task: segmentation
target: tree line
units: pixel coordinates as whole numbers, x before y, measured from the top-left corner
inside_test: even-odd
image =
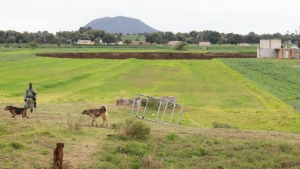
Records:
[[[101,40],[105,43],[114,43],[118,41],[121,41],[121,37],[124,35],[121,33],[114,34],[108,33],[102,30],[92,30],[90,27],[86,28],[82,27],[77,31],[62,31],[56,32],[56,35],[52,34],[47,31],[42,31],[44,32],[39,31],[35,33],[24,32],[22,33],[15,31],[11,30],[5,31],[1,31],[0,29],[0,44],[7,43],[28,43],[33,41],[39,44],[55,44],[59,42],[59,43],[68,44],[76,43],[79,39],[84,40],[90,40],[95,42],[96,43],[100,43],[100,39]]]
[[[229,44],[248,43],[252,44],[253,43],[259,43],[261,38],[262,39],[281,39],[282,42],[290,41],[291,43],[295,43],[300,40],[300,36],[298,34],[294,33],[289,34],[287,31],[287,33],[283,35],[280,33],[269,34],[265,34],[259,35],[253,32],[251,32],[245,35],[236,34],[232,33],[220,33],[216,31],[206,30],[204,31],[191,31],[188,33],[183,33],[179,32],[175,34],[169,31],[165,32],[157,32],[150,34],[145,34],[146,38],[146,41],[152,43],[163,44],[167,43],[170,41],[174,41],[178,40],[179,41],[186,42],[189,44],[198,44],[200,40],[201,41],[208,41],[212,43],[213,44]]]
[[[291,33],[287,32],[286,34],[277,33],[271,34],[261,34],[261,35],[251,32],[245,35],[236,34],[232,33],[220,33],[216,31],[206,30],[197,32],[199,31],[193,31],[182,33],[183,32],[174,33],[170,31],[163,32],[147,33],[142,33],[138,35],[144,35],[146,42],[154,43],[159,44],[165,44],[171,41],[180,41],[185,42],[188,44],[197,44],[201,41],[208,41],[214,44],[227,44],[250,43],[259,43],[261,39],[279,39],[283,42],[289,41],[293,43],[300,42],[300,35],[296,33]],[[39,31],[35,33],[24,32],[22,33],[11,30],[7,31],[0,31],[0,43],[28,43],[34,41],[39,44],[54,44],[58,43],[69,44],[75,44],[79,39],[84,40],[90,40],[96,43],[100,43],[100,39],[104,43],[114,43],[122,40],[123,33],[114,33],[116,34],[107,33],[102,30],[94,30],[90,27],[86,28],[80,27],[78,31],[58,31],[55,35],[46,31]]]

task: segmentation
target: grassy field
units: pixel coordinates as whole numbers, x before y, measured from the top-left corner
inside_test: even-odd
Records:
[[[257,49],[257,45],[247,46],[243,46],[226,44],[218,45],[212,45],[209,47],[201,47],[194,44],[190,44],[187,46],[187,50],[183,51],[178,51],[174,50],[174,47],[160,44],[152,45],[95,45],[70,45],[64,44],[59,47],[53,44],[40,44],[36,50],[35,48],[35,52],[39,52],[40,50],[44,51],[53,52],[177,52],[200,53],[210,53],[208,52],[215,53],[252,53],[252,54],[256,53]],[[18,50],[25,51],[23,50],[30,47],[25,44],[9,44],[7,48],[3,45],[2,47],[0,44],[0,51],[14,51]]]
[[[65,165],[69,168],[299,168],[299,141],[300,119],[299,112],[286,102],[285,95],[274,95],[272,90],[267,90],[261,79],[272,78],[272,74],[266,73],[257,80],[251,78],[243,71],[251,73],[250,68],[241,65],[247,63],[258,66],[253,70],[252,74],[269,64],[283,68],[280,72],[299,71],[295,69],[290,69],[294,64],[291,60],[284,62],[279,60],[243,59],[224,60],[220,59],[204,60],[139,60],[135,59],[119,60],[89,59],[64,59],[35,57],[35,53],[42,52],[96,52],[100,49],[88,48],[84,49],[78,48],[40,48],[36,50],[9,48],[1,48],[0,57],[0,106],[4,107],[0,110],[0,165],[4,168],[50,168],[52,163],[52,152],[57,142],[65,142]],[[107,135],[117,136],[121,131],[113,128],[116,124],[124,123],[124,119],[132,119],[130,112],[131,107],[115,105],[116,99],[125,97],[132,98],[138,93],[146,94],[157,97],[162,96],[175,96],[178,102],[184,106],[179,127],[175,124],[168,126],[137,119],[151,128],[151,135],[146,140],[123,140],[116,137],[107,137]],[[19,116],[14,119],[10,118],[12,114],[2,109],[7,105],[23,107],[23,94],[30,80],[38,92],[38,104],[37,111],[29,115],[30,119],[23,119]],[[80,114],[85,109],[96,108],[104,104],[108,105],[109,117],[109,125],[104,127],[91,127],[91,117]],[[281,93],[289,95],[289,90],[285,88]],[[232,129],[215,128],[223,125]],[[299,74],[290,74],[297,79]],[[277,86],[276,81],[269,84]],[[79,129],[73,126],[78,123]],[[244,70],[237,67],[245,67]]]

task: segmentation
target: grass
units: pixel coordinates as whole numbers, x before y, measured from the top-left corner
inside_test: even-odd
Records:
[[[20,45],[21,44],[8,44],[9,48],[0,47],[0,52],[10,52],[10,54],[18,54],[20,50],[23,54],[36,53],[40,53],[45,52],[43,53],[52,52],[64,53],[71,52],[176,52],[187,53],[185,52],[192,53],[209,53],[207,52],[216,53],[249,53],[256,54],[256,45],[254,45],[247,47],[235,45],[221,44],[223,45],[213,45],[209,47],[201,47],[197,45],[193,44],[188,45],[186,51],[180,51],[174,50],[174,47],[159,44],[155,45],[94,45],[70,45],[64,44],[59,47],[54,44],[41,44],[37,46],[39,47],[34,50],[30,49],[28,45],[24,44]]]
[[[50,168],[52,164],[52,153],[57,142],[65,143],[64,154],[65,166],[69,168],[299,168],[300,164],[299,153],[299,112],[279,97],[274,95],[258,82],[245,76],[234,68],[235,60],[231,60],[233,65],[219,59],[205,60],[139,60],[135,59],[117,60],[91,59],[64,59],[35,57],[35,52],[78,52],[82,50],[95,51],[100,49],[46,48],[41,48],[34,50],[28,49],[0,48],[0,77],[5,80],[0,80],[0,148],[0,167],[5,168]],[[163,125],[135,118],[130,114],[131,106],[116,106],[116,99],[127,97],[132,98],[138,93],[154,96],[176,96],[178,103],[183,105],[183,115],[179,124]],[[31,80],[38,93],[37,111],[28,114],[29,119],[24,119],[19,116],[15,119],[11,118],[11,114],[3,109],[7,105],[11,104],[18,107],[23,107],[23,93],[28,85]],[[150,127],[150,132],[146,139],[119,139],[118,123],[124,123],[124,119],[130,119],[138,122],[136,129],[140,126]],[[97,127],[91,125],[92,119],[88,116],[80,114],[85,109],[96,108],[104,104],[108,105],[109,126]],[[288,60],[283,63],[278,63],[280,67],[292,67],[294,63]],[[257,62],[257,66],[267,61],[253,58]],[[267,60],[272,65],[277,61]]]
[[[109,126],[101,127],[96,127],[91,125],[91,118],[85,115],[81,115],[81,111],[88,107],[97,107],[100,103],[72,103],[56,104],[46,103],[40,105],[39,109],[35,112],[29,114],[30,119],[24,119],[19,116],[15,119],[11,119],[9,113],[1,109],[0,112],[0,126],[5,132],[1,134],[0,143],[0,164],[2,168],[50,168],[52,164],[52,154],[57,142],[62,142],[65,144],[64,151],[65,166],[72,168],[289,168],[295,168],[299,167],[299,134],[269,131],[255,131],[219,128],[215,129],[209,128],[190,127],[181,125],[161,125],[131,117],[128,113],[130,107],[122,106],[108,105],[109,111]],[[113,135],[118,135],[118,130],[111,127],[115,124],[126,123],[125,118],[151,128],[150,134],[147,138],[142,140],[130,139],[119,139]],[[82,118],[80,122],[82,131],[76,132],[69,128],[69,119],[77,119]]]
[[[214,123],[223,123],[241,129],[275,130],[278,131],[299,131],[299,114],[290,106],[268,92],[257,84],[250,81],[231,69],[218,59],[208,60],[139,60],[135,59],[117,60],[91,59],[64,59],[37,57],[32,54],[22,54],[22,51],[13,51],[9,52],[2,52],[0,58],[5,58],[0,64],[0,75],[4,80],[0,82],[0,102],[6,103],[13,102],[22,102],[22,98],[29,81],[33,82],[34,86],[37,90],[38,94],[38,105],[42,103],[70,103],[85,102],[109,104],[115,104],[117,99],[126,97],[131,99],[138,93],[144,94],[156,97],[165,96],[175,96],[178,102],[184,106],[184,113],[179,124],[191,126],[212,127]],[[11,57],[17,60],[11,61],[4,61]]]
[[[222,59],[222,61],[241,74],[251,80],[255,82],[277,97],[283,100],[297,110],[300,111],[300,93],[298,92],[300,81],[300,69],[295,67],[299,64],[299,59],[240,59]]]

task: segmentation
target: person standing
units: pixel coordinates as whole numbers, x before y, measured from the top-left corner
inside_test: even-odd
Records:
[[[24,108],[28,107],[29,104],[31,113],[33,112],[33,107],[37,108],[36,107],[36,100],[37,94],[36,89],[32,87],[32,82],[29,82],[29,87],[25,90],[24,99]]]

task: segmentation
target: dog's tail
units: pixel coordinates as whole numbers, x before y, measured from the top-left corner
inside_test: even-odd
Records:
[[[104,105],[106,112],[106,116],[108,116],[107,106],[105,105]]]

